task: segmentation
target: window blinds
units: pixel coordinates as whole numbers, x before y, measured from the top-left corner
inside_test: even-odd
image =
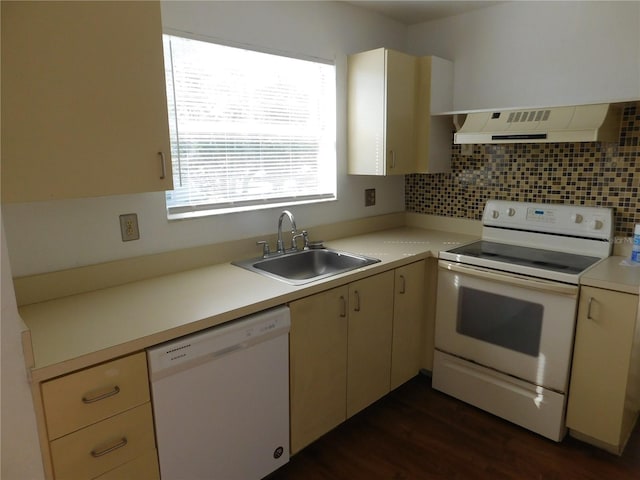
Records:
[[[166,193],[169,215],[202,211],[335,198],[336,188],[335,143],[335,69],[333,65],[246,50],[173,36],[164,35],[167,90],[175,190]]]

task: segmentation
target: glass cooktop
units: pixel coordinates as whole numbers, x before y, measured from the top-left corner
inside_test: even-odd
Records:
[[[596,257],[533,248],[487,241],[483,240],[447,251],[452,254],[469,256],[486,260],[542,269],[569,274],[579,274],[601,259]]]

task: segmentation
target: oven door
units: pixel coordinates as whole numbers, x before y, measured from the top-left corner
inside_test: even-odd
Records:
[[[440,260],[439,264],[435,346],[439,350],[477,363],[541,386],[560,392],[566,392],[573,341],[578,291],[578,287],[560,283]]]

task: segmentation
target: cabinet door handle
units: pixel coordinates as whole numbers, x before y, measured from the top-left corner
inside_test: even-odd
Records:
[[[591,315],[591,311],[593,299],[593,297],[589,297],[588,303],[587,314],[587,319],[590,320],[595,320]]]
[[[111,397],[119,393],[121,389],[117,385],[107,391],[102,393],[97,393],[93,392],[86,394],[82,397],[82,402],[85,404],[89,404]]]
[[[161,172],[160,179],[165,179],[166,177],[166,161],[164,152],[160,151],[159,150],[158,154],[160,158],[161,168]]]
[[[346,318],[347,312],[346,301],[344,296],[340,296],[340,315],[338,315],[342,318]]]
[[[114,451],[127,445],[128,442],[126,437],[122,437],[121,439],[112,444],[100,449],[95,449],[90,452],[93,458],[98,458]]]
[[[396,159],[395,152],[394,150],[390,150],[391,161],[390,162],[390,168],[393,169],[396,167]]]
[[[406,281],[404,275],[400,275],[399,277],[400,281],[400,287],[399,294],[405,294],[406,290]]]
[[[359,312],[360,310],[360,300],[359,293],[356,289],[356,291],[354,291],[354,296],[355,300],[354,311]]]

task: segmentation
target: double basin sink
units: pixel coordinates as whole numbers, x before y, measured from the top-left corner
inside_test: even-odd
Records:
[[[380,262],[379,259],[337,250],[323,248],[295,251],[277,255],[232,262],[232,264],[246,269],[250,271],[294,285],[300,285]]]

